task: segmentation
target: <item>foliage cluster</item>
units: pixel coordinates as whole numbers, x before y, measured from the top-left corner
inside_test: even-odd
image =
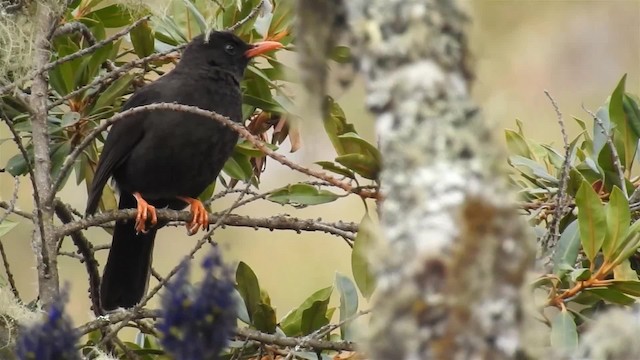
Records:
[[[246,41],[277,40],[294,52],[293,1],[274,1],[271,7],[258,0],[222,0],[215,6],[203,1],[175,0],[164,15],[153,15],[104,0],[73,0],[69,3],[58,29],[69,28],[53,35],[51,61],[47,67],[49,83],[48,104],[48,131],[50,138],[51,175],[56,191],[64,187],[73,172],[77,185],[91,184],[99,155],[107,133],[98,128],[119,111],[130,94],[145,83],[165,74],[179,58],[178,52],[194,37],[211,29],[231,29]],[[380,168],[380,155],[376,147],[359,136],[354,126],[348,122],[339,104],[328,96],[325,101],[328,110],[323,124],[337,154],[336,158],[319,160],[317,169],[303,169],[306,174],[322,174],[333,181],[311,181],[289,184],[260,193],[260,177],[267,163],[267,156],[246,139],[239,142],[219,178],[222,189],[214,196],[215,182],[199,197],[207,204],[223,196],[254,194],[247,202],[261,200],[298,208],[331,202],[354,193],[357,188],[377,190],[377,175]],[[349,246],[353,247],[353,278],[336,273],[335,284],[312,293],[299,307],[280,315],[272,306],[267,291],[260,286],[256,274],[242,261],[237,267],[234,278],[238,320],[259,334],[273,334],[279,337],[328,341],[339,349],[350,349],[354,336],[350,322],[358,315],[359,299],[358,288],[366,298],[372,294],[374,283],[366,253],[371,244],[373,231],[363,231],[372,226],[369,217],[365,215],[358,234],[347,232],[343,236]],[[278,151],[281,144],[288,140],[292,152],[300,146],[297,124],[303,117],[295,114],[292,105],[295,101],[290,85],[297,82],[292,69],[279,60],[277,52],[249,65],[242,83],[244,126],[271,150]],[[29,92],[29,79],[16,76],[10,79],[17,87],[2,87],[0,106],[2,118],[17,136],[2,141],[17,140],[24,151],[10,158],[4,169],[14,177],[30,174],[34,158],[32,127],[28,105],[16,92]],[[202,337],[202,329],[174,334],[161,321],[158,330],[140,328],[142,332],[135,342],[126,342],[114,351],[124,359],[134,352],[142,359],[166,359],[165,350],[179,355],[173,340],[192,334]],[[258,338],[251,341],[236,334],[223,358],[252,358],[267,351]],[[84,333],[81,349],[86,356],[96,356],[95,348],[105,345],[103,328]],[[99,206],[103,213],[117,210],[115,191],[107,185]],[[316,354],[306,345],[289,349],[298,358],[317,359]],[[170,308],[177,302],[167,300],[161,314],[183,314],[191,308]],[[17,224],[4,216],[0,224],[0,237]],[[168,282],[166,292],[180,288],[186,300],[188,292],[183,281],[176,283]],[[348,61],[344,47],[337,47],[332,56],[333,61]],[[334,292],[339,294],[340,309],[328,306]],[[233,189],[241,180],[249,185],[243,192]],[[177,271],[175,278],[184,280],[184,271]],[[330,324],[333,318],[339,318],[339,325]],[[211,308],[229,308],[215,303]],[[13,204],[3,203],[12,211]],[[187,337],[182,341],[197,343]],[[328,359],[330,351],[321,355]]]
[[[535,228],[541,246],[542,258],[550,272],[537,277],[533,291],[541,290],[545,292],[544,300],[537,304],[540,320],[550,325],[550,343],[552,347],[570,353],[579,345],[579,335],[597,314],[608,308],[636,304],[640,291],[640,264],[637,250],[640,246],[640,216],[638,212],[640,203],[639,177],[633,172],[640,136],[640,102],[636,96],[625,92],[626,74],[620,81],[605,104],[594,113],[585,109],[593,121],[590,129],[587,121],[573,117],[581,132],[572,139],[568,139],[563,151],[527,138],[524,133],[522,124],[518,122],[517,130],[506,130],[506,140],[510,154],[509,162],[518,172],[511,178],[523,197],[522,207],[526,212],[529,223]],[[558,111],[560,123],[564,126],[562,116]]]

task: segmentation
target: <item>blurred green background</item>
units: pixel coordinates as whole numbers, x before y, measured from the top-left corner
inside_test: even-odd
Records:
[[[560,136],[554,110],[542,91],[547,88],[556,99],[571,131],[577,130],[570,120],[572,115],[583,118],[589,117],[581,109],[581,103],[594,111],[604,102],[624,73],[628,73],[627,91],[640,95],[640,1],[486,1],[464,2],[473,21],[469,28],[476,78],[474,96],[488,120],[495,128],[496,137],[503,139],[502,128],[515,126],[516,117],[523,121],[527,137],[559,144]],[[336,271],[350,276],[350,249],[341,239],[324,234],[228,228],[215,231],[214,238],[222,247],[225,258],[229,263],[246,262],[256,272],[262,287],[268,291],[279,319],[314,291],[332,284]],[[365,212],[362,204],[355,196],[332,203],[299,210],[264,202],[258,202],[238,210],[238,214],[265,217],[285,213],[302,218],[319,218],[328,221],[346,220],[358,222]],[[23,222],[3,239],[22,298],[28,301],[37,295],[37,282],[34,259],[30,245],[32,227],[30,223]],[[174,267],[192,247],[198,237],[187,237],[184,227],[163,229],[158,235],[154,257],[154,266],[162,275]],[[295,161],[310,167],[314,161],[332,159],[334,151],[319,121],[302,121],[303,148],[289,155],[287,143],[279,150]],[[70,283],[71,301],[69,308],[78,325],[91,318],[85,269],[77,260],[60,257],[61,279]],[[371,140],[375,139],[374,124],[364,105],[364,85],[359,79],[349,91],[333,93],[360,134]],[[272,161],[268,161],[267,172],[262,176],[261,191],[306,178]],[[85,185],[76,188],[71,180],[58,196],[83,212],[86,199]],[[32,210],[32,194],[29,180],[21,177],[19,209]],[[7,173],[0,173],[0,199],[9,200],[13,190],[13,180]],[[95,245],[110,242],[110,236],[101,229],[93,229],[85,233]],[[8,141],[0,145],[0,163],[4,164],[16,151],[14,144]],[[212,204],[215,212],[231,204],[232,198]],[[4,124],[0,129],[0,138],[9,137]],[[97,261],[105,263],[107,252],[101,251]],[[70,241],[65,241],[64,250],[74,251]]]

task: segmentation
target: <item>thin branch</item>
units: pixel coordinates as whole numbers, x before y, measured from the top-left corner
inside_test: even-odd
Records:
[[[14,187],[12,196],[10,201],[9,202],[4,214],[0,215],[0,224],[14,211],[15,207],[18,197],[19,186],[20,182],[18,177],[14,177]]]
[[[18,290],[12,273],[10,268],[10,264],[6,255],[4,247],[2,242],[0,240],[0,256],[1,256],[9,284],[15,297],[20,300],[21,299]]]
[[[224,213],[212,227],[212,228],[203,235],[189,253],[186,258],[192,260],[194,256],[211,237],[217,228],[221,226],[224,219],[227,216],[237,207],[237,203],[241,200],[244,194],[240,194],[238,198]],[[167,275],[167,276],[145,295],[137,305],[132,308],[134,312],[139,309],[142,309],[151,298],[164,287],[173,276],[178,272],[182,265],[182,263],[178,263]],[[129,322],[133,318],[126,318],[114,328],[112,333],[104,337],[103,338],[98,345],[98,347],[104,344]],[[248,183],[246,189],[249,189],[250,183]]]
[[[66,176],[75,160],[88,145],[92,142],[94,138],[112,124],[124,118],[135,114],[157,110],[163,110],[183,112],[199,115],[215,120],[239,133],[244,138],[261,151],[268,156],[282,164],[292,169],[307,175],[317,178],[342,189],[348,192],[354,193],[364,198],[373,198],[378,199],[379,195],[377,191],[373,191],[368,189],[357,188],[330,175],[325,172],[312,170],[304,167],[291,161],[284,156],[271,150],[265,143],[254,136],[244,127],[229,119],[214,112],[201,109],[197,107],[172,103],[156,103],[132,108],[115,115],[98,126],[94,128],[70,154],[64,161],[55,184],[58,186]]]
[[[555,199],[556,205],[549,228],[549,230],[542,241],[542,248],[546,251],[549,247],[553,248],[555,253],[555,245],[559,238],[560,221],[566,212],[567,188],[571,163],[570,162],[571,150],[562,114],[556,101],[547,90],[544,90],[545,95],[548,97],[556,113],[558,122],[563,140],[564,145],[565,155],[561,171],[561,176],[559,180],[558,192]]]
[[[54,38],[67,34],[75,32],[79,32],[90,46],[94,46],[98,41],[86,25],[78,21],[68,22],[57,28],[53,35]],[[106,67],[109,71],[116,69],[112,61],[107,58],[105,62]],[[110,38],[104,41],[112,42],[118,39],[112,39]],[[102,47],[103,46],[99,46],[95,49]]]
[[[236,329],[236,333],[240,338],[253,340],[265,344],[270,344],[287,347],[294,347],[307,348],[317,350],[352,351],[355,351],[355,344],[350,341],[333,341],[292,337],[285,337],[275,334],[268,334],[253,330],[244,328]]]
[[[243,25],[249,21],[253,18],[257,16],[264,5],[264,1],[268,1],[266,0],[261,0],[251,11],[246,17],[240,20],[239,21],[228,28],[225,30],[232,32],[236,30]]]
[[[317,350],[351,351],[355,351],[355,343],[347,341],[333,341],[310,339],[305,339],[301,337],[288,337],[277,335],[264,333],[254,330],[244,328],[240,328],[235,331],[237,337],[254,341],[265,344],[269,344],[287,347],[294,347],[303,344],[305,348],[309,348]],[[160,318],[160,312],[156,310],[139,309],[134,308],[127,310],[119,310],[92,320],[76,329],[78,333],[83,335],[107,326],[133,320],[147,319],[156,320]]]
[[[615,146],[612,139],[612,135],[609,134],[602,120],[596,114],[589,110],[582,103],[581,108],[590,115],[596,122],[600,128],[602,133],[605,135],[606,141],[612,153],[614,167],[616,168],[620,182],[621,188],[625,197],[628,197],[628,194],[626,186],[626,179],[624,175],[623,165],[622,164],[619,155]]]
[[[311,232],[318,231],[346,238],[350,240],[354,240],[354,235],[358,230],[358,225],[350,222],[327,223],[311,219],[300,219],[283,215],[279,215],[266,218],[253,218],[246,216],[235,215],[231,214],[225,217],[217,213],[209,213],[209,221],[212,225],[222,220],[221,226],[247,227],[255,229],[262,228],[272,230],[290,230],[298,232],[307,231]],[[116,210],[100,214],[71,222],[57,228],[57,236],[65,236],[80,230],[112,221],[131,219],[135,218],[137,211],[136,209],[127,209],[123,210]],[[192,216],[190,212],[186,211],[178,211],[167,209],[157,209],[158,221],[178,221],[185,222],[190,221]]]
[[[102,315],[102,309],[100,305],[99,286],[100,288],[100,277],[98,267],[98,263],[95,258],[94,253],[93,246],[79,229],[69,234],[74,244],[78,251],[82,256],[81,260],[85,266],[89,280],[89,293],[93,311],[96,316]],[[70,210],[60,200],[56,200],[54,209],[57,216],[64,224],[68,224],[72,223],[74,219]],[[65,237],[58,235],[57,238],[61,239],[60,243]]]
[[[66,23],[56,29],[53,35],[54,38],[65,35],[70,33],[79,32],[85,39],[90,46],[96,45],[97,40],[86,25],[80,22],[75,21],[73,22]]]
[[[30,213],[18,210],[11,206],[9,202],[4,201],[0,201],[0,208],[2,208],[6,210],[12,209],[10,212],[24,218],[29,220],[33,220],[33,215]]]
[[[6,113],[0,108],[0,114],[4,120],[12,135],[14,142],[25,161],[34,193],[34,196],[37,191],[36,180],[33,165],[30,159],[27,151],[23,143],[22,144],[22,139],[16,129],[12,119],[10,119]],[[33,197],[37,207],[41,206],[40,205],[39,198],[36,196]]]
[[[94,81],[71,92],[59,99],[49,104],[49,109],[53,108],[76,96],[86,90],[94,87],[103,85],[119,77],[128,71],[136,67],[145,65],[150,62],[161,58],[185,48],[189,44],[182,44],[172,49],[162,52],[147,56],[147,57],[129,62],[114,70],[98,77]]]

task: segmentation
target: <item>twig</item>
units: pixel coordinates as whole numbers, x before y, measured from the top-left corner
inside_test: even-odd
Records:
[[[4,214],[0,215],[0,224],[14,211],[16,202],[17,202],[18,196],[19,186],[20,182],[18,177],[14,177],[14,188],[12,196],[10,201],[9,202]]]
[[[61,26],[57,28],[53,35],[54,39],[56,37],[62,36],[69,33],[78,32],[81,34],[89,45],[90,46],[94,46],[97,42],[97,40],[86,25],[78,21],[66,23]],[[114,65],[108,58],[105,62],[106,68],[110,71],[115,69]],[[104,41],[112,42],[118,38],[112,40],[110,38]],[[103,47],[99,46],[96,48]]]
[[[625,197],[628,197],[628,194],[626,186],[626,179],[624,173],[623,166],[616,148],[612,140],[612,135],[609,134],[602,121],[596,114],[589,110],[582,103],[581,108],[590,115],[598,125],[605,136],[607,143],[612,153],[614,167],[616,168],[618,175],[620,181],[621,189]]]
[[[54,38],[75,32],[80,32],[90,46],[96,45],[97,40],[91,32],[87,26],[80,22],[75,21],[73,22],[66,23],[56,29],[53,35]]]
[[[94,253],[93,246],[79,229],[70,233],[73,242],[78,251],[82,256],[81,260],[85,266],[89,280],[89,293],[93,311],[96,316],[102,315],[102,309],[100,305],[99,286],[100,288],[100,277],[98,268],[98,264],[95,258]],[[54,205],[55,212],[59,219],[65,224],[69,224],[73,222],[73,216],[70,210],[60,200],[56,200]],[[65,237],[58,235],[57,238],[61,239],[60,243]]]
[[[253,136],[246,128],[219,114],[192,106],[173,103],[156,103],[130,109],[115,115],[92,130],[72,152],[68,156],[61,167],[56,185],[58,185],[65,178],[73,163],[86,146],[90,144],[94,138],[112,124],[128,116],[144,112],[148,112],[156,110],[166,110],[191,113],[213,119],[230,128],[237,132],[254,146],[271,158],[292,169],[327,182],[348,192],[354,193],[364,198],[373,198],[378,199],[379,193],[375,191],[355,187],[332,176],[327,173],[306,168],[289,160],[284,156],[275,152],[265,145],[265,143]]]
[[[194,255],[201,249],[217,228],[221,226],[224,219],[232,211],[237,207],[237,202],[245,195],[241,193],[237,200],[225,212],[212,227],[212,228],[203,235],[189,253],[186,258],[193,259]],[[182,265],[182,263],[180,263],[171,270],[163,280],[147,293],[137,305],[133,307],[134,312],[139,309],[142,309],[151,298],[164,287],[173,276],[178,272]],[[121,329],[125,326],[127,322],[133,318],[126,318],[114,328],[112,333],[104,337],[97,346],[101,346],[117,333]],[[250,182],[247,186],[247,190],[250,186]]]
[[[122,66],[97,78],[92,82],[77,89],[71,92],[59,99],[49,104],[48,109],[53,108],[61,104],[88,89],[105,84],[109,81],[121,76],[121,75],[138,66],[145,65],[150,62],[161,58],[169,54],[176,52],[185,48],[189,44],[183,44],[172,49],[163,52],[150,55],[141,59],[135,60],[122,65]]]
[[[4,247],[2,242],[0,240],[0,255],[1,255],[8,281],[15,297],[20,300],[20,296],[17,287],[12,273],[10,269],[10,264],[6,255]]]
[[[232,32],[236,30],[243,25],[249,21],[253,18],[257,16],[261,9],[264,5],[263,2],[268,0],[261,0],[251,11],[246,17],[240,20],[225,30]]]
[[[0,113],[11,133],[14,141],[25,161],[34,193],[36,192],[36,180],[34,171],[33,166],[30,159],[27,151],[25,147],[19,134],[15,128],[13,121],[8,116],[1,108]],[[34,196],[34,200],[37,207],[41,206],[40,205],[40,199],[36,196]]]
[[[563,140],[564,145],[565,155],[561,171],[561,176],[559,180],[558,192],[555,201],[556,205],[548,231],[541,243],[543,251],[546,251],[550,246],[555,253],[555,247],[560,235],[559,233],[560,221],[565,214],[566,208],[567,187],[569,176],[571,151],[563,117],[558,105],[555,100],[547,90],[544,90],[545,95],[548,97],[556,113],[558,122]]]
[[[629,202],[630,204],[634,204],[638,202],[639,199],[640,201],[640,186],[639,186],[635,188],[633,193],[632,194],[629,198]]]
[[[323,327],[314,333],[317,333],[316,338],[321,338],[329,334],[338,328],[355,320],[360,317],[371,313],[371,309],[366,310],[362,310],[346,318],[338,323],[334,324],[330,324]]]
[[[306,340],[296,337],[288,337],[277,335],[264,333],[250,329],[240,328],[236,330],[236,336],[261,343],[281,346],[286,347],[294,347],[304,342],[305,346],[316,350],[355,351],[355,343],[348,341]],[[149,319],[155,320],[160,318],[160,312],[156,310],[139,309],[133,308],[129,310],[120,310],[95,319],[77,328],[78,333],[83,335],[106,326],[132,320]]]
[[[24,218],[29,220],[33,220],[33,215],[30,213],[18,210],[16,210],[14,206],[10,212]],[[12,207],[8,202],[4,201],[0,201],[0,208],[2,208],[6,210],[11,209]]]
[[[299,233],[303,231],[319,231],[353,240],[355,238],[354,233],[358,232],[358,225],[350,222],[327,223],[311,219],[302,219],[281,215],[265,218],[254,218],[231,214],[226,217],[216,213],[210,213],[209,220],[212,225],[222,220],[221,226],[249,227],[254,229],[263,228],[271,230],[291,230]],[[57,232],[57,236],[65,236],[80,230],[108,222],[117,220],[134,219],[137,213],[137,209],[127,209],[125,210],[115,210],[72,222],[58,227]],[[157,209],[158,221],[178,221],[185,222],[190,221],[192,216],[190,212],[186,211],[178,211],[167,209]],[[241,206],[245,203],[240,203],[236,206]]]
[[[314,339],[310,339],[291,337],[285,337],[273,334],[268,334],[257,331],[244,328],[242,328],[235,330],[237,335],[242,338],[247,338],[262,343],[288,347],[294,347],[309,348],[317,350],[351,351],[355,351],[355,344],[350,341],[340,341],[336,342],[332,341]]]

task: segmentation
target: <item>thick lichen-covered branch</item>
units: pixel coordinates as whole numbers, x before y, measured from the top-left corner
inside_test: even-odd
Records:
[[[373,359],[412,359],[513,358],[521,349],[519,331],[521,312],[519,293],[526,271],[532,264],[534,246],[517,214],[514,198],[507,187],[504,157],[492,136],[492,130],[483,120],[469,93],[472,76],[467,64],[468,52],[464,30],[466,19],[454,2],[433,0],[349,1],[351,23],[360,46],[352,52],[359,55],[360,68],[367,80],[369,109],[377,116],[376,125],[383,157],[381,223],[387,241],[378,271],[378,295],[370,329],[369,353]]]

